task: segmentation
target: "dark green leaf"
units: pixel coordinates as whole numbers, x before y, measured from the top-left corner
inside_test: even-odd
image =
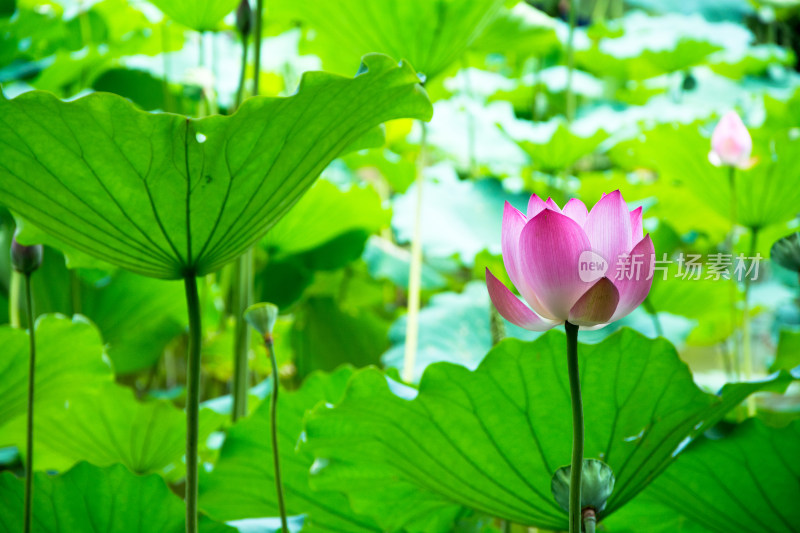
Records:
[[[749,533],[760,531],[775,533],[789,533],[797,531],[800,518],[800,463],[796,460],[800,455],[800,421],[781,429],[770,428],[752,418],[735,429],[733,433],[719,440],[702,439],[679,456],[677,460],[653,485],[649,492],[662,502],[712,531],[722,533]]]

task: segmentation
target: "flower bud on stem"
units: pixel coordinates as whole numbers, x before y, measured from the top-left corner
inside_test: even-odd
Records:
[[[41,266],[43,255],[43,249],[41,245],[26,246],[18,243],[15,234],[11,246],[11,263],[14,270],[24,278],[24,283],[27,323],[29,334],[29,358],[27,404],[26,435],[26,451],[25,455],[26,471],[24,491],[23,532],[30,533],[32,522],[33,464],[33,429],[36,351],[34,318],[31,285],[31,274]]]
[[[274,346],[272,333],[278,314],[278,308],[274,305],[267,303],[259,303],[248,307],[244,314],[246,321],[262,336],[271,365],[272,382],[273,386],[270,398],[270,411],[271,437],[274,471],[278,505],[280,514],[282,533],[289,533],[282,486],[279,453],[277,419],[277,404],[279,392],[279,378],[277,362],[274,351]]]

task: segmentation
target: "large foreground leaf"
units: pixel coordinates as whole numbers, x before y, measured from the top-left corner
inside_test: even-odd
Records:
[[[36,332],[37,348],[35,402],[37,410],[41,412],[57,405],[62,405],[67,395],[74,390],[92,391],[112,381],[112,370],[102,357],[103,345],[96,327],[84,320],[72,320],[48,314],[37,321]],[[0,328],[0,345],[3,351],[0,360],[0,445],[8,444],[9,437],[3,429],[16,419],[22,419],[26,413],[29,339],[26,331],[4,326]]]
[[[373,52],[385,53],[398,60],[407,60],[430,81],[460,58],[469,44],[475,40],[498,13],[503,4],[503,0],[383,0],[378,2],[371,0],[327,0],[323,2],[299,2],[291,0],[279,0],[271,4],[278,17],[296,18],[306,22],[314,31],[313,52],[320,55],[326,68],[346,72],[361,55]]]
[[[172,114],[151,114],[138,111],[128,100],[99,92],[67,104],[44,92],[28,92],[10,101],[0,96],[0,198],[12,210],[73,247],[130,270],[150,276],[170,279],[209,273],[246,250],[294,204],[331,160],[383,121],[403,117],[430,119],[432,109],[412,67],[375,54],[364,57],[364,70],[352,80],[320,72],[305,74],[297,93],[289,98],[251,98],[231,117],[214,116],[196,121]]]
[[[751,420],[735,429],[731,435],[719,440],[704,439],[682,453],[677,460],[653,485],[649,492],[666,504],[712,531],[721,533],[767,531],[774,533],[789,533],[797,530],[800,519],[800,474],[800,421],[781,429],[768,428],[756,420]]]
[[[101,468],[82,462],[60,477],[37,473],[34,478],[33,531],[38,533],[180,533],[184,531],[183,503],[172,493],[160,477],[153,475],[143,477],[134,475],[121,465]],[[6,471],[0,478],[0,533],[18,533],[22,529],[23,481]],[[234,533],[234,529],[202,518],[200,524],[200,533]]]
[[[554,502],[549,488],[553,472],[570,461],[572,430],[564,335],[552,331],[531,344],[507,338],[490,352],[475,372],[450,363],[431,364],[423,376],[418,394],[393,382],[378,370],[367,369],[353,376],[343,400],[333,409],[321,406],[311,414],[306,427],[309,449],[326,464],[313,479],[319,488],[347,491],[354,510],[374,517],[386,531],[448,531],[450,520],[467,507],[517,523],[552,529],[567,529],[567,516]],[[628,502],[673,461],[674,454],[685,440],[700,434],[750,393],[764,389],[783,390],[793,378],[784,372],[760,383],[727,386],[720,397],[704,393],[694,383],[689,371],[668,341],[648,339],[625,328],[596,345],[581,345],[579,350],[586,425],[586,457],[600,458],[612,467],[618,481],[603,517]]]
[[[380,531],[371,519],[354,514],[343,494],[330,491],[313,491],[309,485],[309,473],[315,458],[310,454],[296,448],[303,429],[302,422],[306,411],[320,402],[333,402],[340,399],[348,379],[353,373],[352,369],[342,368],[331,374],[316,373],[308,377],[300,391],[281,394],[278,405],[279,445],[283,481],[288,513],[293,515],[306,514],[303,531],[320,533],[347,532],[351,533]],[[265,400],[254,413],[231,428],[221,452],[220,458],[214,470],[201,479],[200,496],[201,508],[215,518],[229,520],[274,516],[278,515],[272,463],[272,448],[270,443],[269,402]]]

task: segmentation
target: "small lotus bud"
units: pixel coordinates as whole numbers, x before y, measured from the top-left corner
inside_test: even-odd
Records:
[[[36,245],[26,246],[18,243],[15,234],[12,240],[11,249],[11,263],[14,270],[24,274],[29,274],[38,269],[42,262],[43,254],[43,245]]]
[[[244,318],[255,330],[259,332],[266,342],[272,342],[272,332],[279,313],[278,306],[268,303],[258,303],[248,307],[244,313]]]
[[[242,37],[246,38],[250,33],[252,25],[252,11],[248,0],[241,0],[236,12],[236,26]]]
[[[770,251],[770,259],[782,267],[792,271],[800,273],[800,232],[797,232],[780,239],[773,244]]]
[[[752,139],[746,127],[739,116],[735,111],[730,111],[721,118],[713,131],[711,141],[712,149],[709,155],[709,160],[716,166],[724,165],[733,167],[746,168],[750,165],[750,157],[752,149]]]
[[[593,509],[598,512],[604,509],[607,501],[613,491],[615,480],[612,469],[602,461],[595,459],[584,459],[581,475],[581,509]],[[558,469],[553,476],[551,483],[551,490],[556,501],[565,512],[569,512],[569,497],[571,466],[567,465]]]

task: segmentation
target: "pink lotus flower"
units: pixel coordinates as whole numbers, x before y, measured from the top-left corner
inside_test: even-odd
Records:
[[[608,323],[625,316],[642,303],[651,288],[654,248],[650,236],[643,236],[641,207],[629,212],[619,190],[602,196],[590,213],[580,200],[572,198],[562,209],[550,198],[545,202],[535,195],[530,198],[526,216],[509,204],[505,204],[502,228],[502,252],[505,268],[511,280],[530,308],[521,301],[487,269],[486,278],[491,300],[501,315],[514,324],[533,331],[544,331],[568,321],[575,325],[590,327]]]
[[[711,142],[712,148],[708,159],[716,166],[726,165],[731,167],[746,168],[750,166],[750,157],[752,149],[752,139],[746,127],[739,116],[735,111],[730,111],[723,116],[717,124],[712,134]]]

